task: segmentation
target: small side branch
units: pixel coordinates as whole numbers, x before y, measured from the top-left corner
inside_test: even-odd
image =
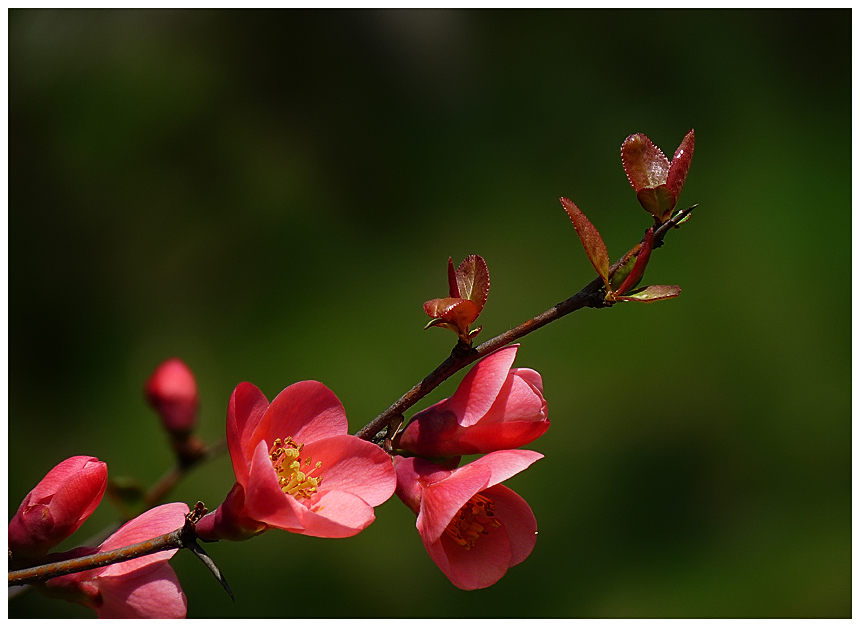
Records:
[[[8,586],[20,586],[36,583],[57,577],[116,564],[166,550],[181,549],[189,549],[204,563],[233,599],[233,594],[222,573],[214,562],[197,543],[196,524],[207,511],[200,501],[186,516],[183,527],[154,538],[132,545],[113,550],[45,564],[8,573]]]
[[[183,527],[149,540],[111,551],[61,561],[10,572],[8,576],[9,586],[29,584],[65,575],[106,566],[167,550],[183,548]]]
[[[597,277],[571,297],[540,314],[472,349],[467,349],[459,342],[447,359],[387,409],[355,434],[359,438],[370,440],[382,430],[390,425],[407,410],[448,378],[464,367],[493,352],[560,318],[585,307],[600,308],[609,306],[604,301],[602,292],[604,284],[601,278]],[[655,230],[653,248],[661,246],[665,236],[670,230],[678,227],[698,205],[694,205],[676,213],[673,217]],[[610,273],[614,272],[622,265],[623,258],[615,262],[610,269]]]

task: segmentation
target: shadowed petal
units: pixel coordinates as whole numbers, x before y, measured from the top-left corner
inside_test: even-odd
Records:
[[[103,603],[96,611],[98,618],[122,619],[143,618],[178,619],[185,618],[187,613],[187,601],[175,572],[168,564],[162,563],[158,567],[144,571],[136,576],[112,577],[99,577],[98,586]]]
[[[497,485],[486,489],[481,493],[494,500],[496,517],[501,521],[507,532],[511,547],[511,557],[509,565],[513,566],[520,563],[526,559],[535,546],[537,537],[537,529],[536,520],[531,509],[525,500],[516,493],[505,486]]]
[[[169,503],[150,509],[126,524],[102,543],[99,547],[99,552],[106,552],[148,540],[183,527],[189,508],[185,503]],[[159,562],[165,563],[176,553],[177,548],[156,553],[131,560],[110,565],[99,571],[99,577],[118,577],[133,571],[141,570],[148,566]]]
[[[451,538],[444,534],[434,543],[423,543],[431,557],[454,585],[465,590],[473,590],[487,587],[497,582],[507,571],[511,561],[511,551],[506,529],[501,527],[490,530],[468,551],[454,542]]]

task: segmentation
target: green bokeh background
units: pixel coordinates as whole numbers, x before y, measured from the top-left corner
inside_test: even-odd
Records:
[[[151,485],[172,463],[165,437],[142,397],[142,383],[161,360],[176,354],[193,367],[203,402],[200,433],[210,443],[223,436],[227,399],[237,383],[251,380],[271,398],[297,379],[320,379],[342,399],[355,432],[445,358],[455,338],[443,329],[424,330],[423,301],[446,294],[446,260],[479,253],[488,261],[493,285],[481,320],[484,340],[563,300],[595,274],[557,197],[571,197],[603,234],[613,259],[630,247],[649,223],[622,171],[618,147],[629,133],[645,132],[670,155],[690,127],[698,144],[681,204],[700,203],[694,218],[653,255],[646,280],[683,286],[678,300],[578,312],[524,339],[516,363],[542,373],[553,428],[532,446],[547,457],[506,483],[530,502],[541,531],[533,554],[490,589],[465,593],[450,584],[422,548],[411,513],[395,498],[377,509],[377,522],[351,540],[323,540],[274,531],[248,542],[209,545],[237,595],[233,603],[190,554],[172,560],[188,597],[190,617],[356,616],[723,617],[851,615],[850,238],[851,11],[82,11],[9,11],[9,516],[44,473],[67,456],[90,453],[108,463],[112,477],[131,476]],[[216,507],[233,482],[227,457],[195,470],[170,496]],[[93,616],[82,608],[31,593],[9,602],[9,616]],[[78,534],[84,539],[118,517],[107,499]],[[421,407],[452,393],[459,375],[438,389]]]

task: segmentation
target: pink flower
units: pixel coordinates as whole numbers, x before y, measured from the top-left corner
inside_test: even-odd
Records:
[[[187,611],[187,601],[176,575],[167,561],[177,552],[173,549],[110,565],[49,580],[44,584],[47,593],[77,602],[95,610],[99,618],[185,618]],[[182,527],[189,508],[183,503],[169,503],[149,510],[126,524],[99,546],[97,552],[107,552],[154,538]]]
[[[238,385],[229,401],[227,421],[227,440],[237,482],[217,511],[203,518],[197,525],[197,533],[203,540],[246,539],[271,527],[318,537],[347,537],[357,534],[375,519],[373,507],[386,501],[393,493],[396,483],[394,468],[389,455],[375,445],[347,434],[348,424],[342,404],[328,388],[316,381],[303,381],[287,387],[270,404],[260,390],[248,383]]]
[[[524,450],[510,450],[491,453],[465,466],[452,470],[419,458],[395,457],[398,497],[418,515],[416,525],[427,552],[453,584],[462,589],[471,590],[488,587],[498,581],[511,567],[524,561],[534,547],[536,540],[536,520],[527,503],[513,491],[499,484],[543,457],[540,453]]]
[[[199,396],[196,382],[192,372],[184,362],[177,358],[171,358],[159,365],[145,384],[145,395],[148,402],[158,413],[166,430],[171,434],[189,433],[195,426],[199,405]]]
[[[9,548],[14,559],[42,557],[53,547],[76,531],[98,506],[106,489],[107,479],[107,465],[94,457],[76,456],[65,460],[52,469],[24,499],[10,523],[8,530]]]
[[[510,369],[519,346],[515,345],[501,349],[479,361],[463,379],[454,395],[416,414],[395,442],[395,447],[405,449],[419,456],[434,457],[457,456],[517,448],[531,442],[545,433],[550,424],[547,415],[547,404],[543,397],[542,381],[539,373],[530,369],[520,368]]]

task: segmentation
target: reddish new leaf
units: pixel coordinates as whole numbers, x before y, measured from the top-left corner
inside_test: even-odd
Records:
[[[672,192],[664,184],[655,188],[646,188],[642,189],[637,192],[637,197],[643,208],[654,216],[658,223],[662,223],[669,219],[676,203],[676,198]]]
[[[424,303],[424,309],[428,316],[432,318],[442,318],[446,316],[449,311],[466,299],[458,298],[437,298]]]
[[[674,196],[676,201],[680,194],[688,172],[693,155],[695,139],[694,130],[690,130],[684,138],[676,151],[671,163],[666,183],[667,186]]]
[[[649,302],[677,297],[681,291],[680,286],[657,285],[650,285],[616,298],[616,300],[623,301]]]
[[[643,276],[651,254],[653,245],[653,228],[649,228],[646,233],[644,241],[636,258],[635,264],[630,272],[615,292],[616,298],[634,287],[640,281]]]
[[[448,273],[449,295],[452,298],[460,298],[461,296],[458,285],[455,271],[452,258],[449,256],[448,267]]]
[[[477,305],[471,300],[455,298],[444,298],[427,301],[424,305],[425,312],[433,319],[426,325],[425,329],[435,326],[445,326],[456,332],[461,339],[468,341],[469,335],[469,325],[478,317],[479,311]]]
[[[646,188],[652,188],[665,184],[670,167],[669,161],[662,152],[646,135],[639,133],[627,137],[622,144],[621,151],[622,162],[629,181],[637,192]]]
[[[634,248],[627,252],[622,259],[620,264],[610,276],[610,286],[613,292],[617,291],[617,288],[621,286],[634,267],[636,260],[636,256],[641,248],[641,244],[637,244]]]
[[[560,201],[568,214],[581,240],[587,255],[605,284],[609,285],[609,258],[607,249],[598,231],[571,200],[561,197]]]
[[[479,312],[484,308],[488,295],[490,283],[488,268],[483,258],[478,255],[470,255],[461,263],[456,272],[456,280],[459,290],[459,296],[473,301],[478,307]]]

